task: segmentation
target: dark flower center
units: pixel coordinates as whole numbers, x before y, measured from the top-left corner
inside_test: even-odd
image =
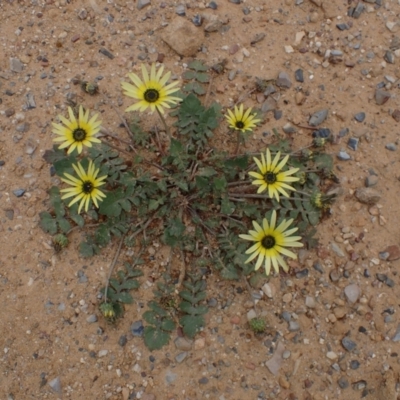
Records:
[[[262,246],[266,249],[270,249],[274,247],[276,243],[275,238],[273,236],[269,235],[265,237],[264,237],[262,241],[261,242]]]
[[[272,184],[276,182],[277,181],[277,177],[275,173],[268,171],[264,176],[265,182],[269,184]]]
[[[155,89],[147,89],[144,94],[144,98],[147,102],[152,103],[156,102],[159,99],[160,95],[159,91]]]
[[[86,137],[86,132],[85,130],[81,128],[78,128],[73,131],[72,135],[75,141],[83,141]]]
[[[83,184],[82,189],[85,194],[89,194],[93,191],[94,187],[92,182],[90,181],[85,181]]]
[[[243,122],[244,121],[236,121],[236,125],[235,123],[236,128],[241,129],[243,129],[245,125]]]

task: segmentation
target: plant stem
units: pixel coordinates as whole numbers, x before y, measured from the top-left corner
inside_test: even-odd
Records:
[[[166,123],[165,119],[163,115],[159,110],[156,106],[156,108],[157,112],[163,124],[165,129],[168,136],[171,137],[170,131],[169,128]]]
[[[267,195],[255,194],[251,194],[233,193],[229,192],[228,195],[229,196],[245,198],[265,199],[269,199],[271,198]]]
[[[227,184],[227,187],[233,187],[242,185],[246,184],[250,184],[252,182],[249,180],[245,181],[239,181],[231,182]]]
[[[73,231],[80,228],[93,228],[98,226],[102,224],[99,223],[95,223],[97,224],[85,224],[85,225],[81,227],[78,225],[77,225],[73,227],[64,234],[67,236]]]

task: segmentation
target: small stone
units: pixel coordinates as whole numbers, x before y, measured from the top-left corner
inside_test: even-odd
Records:
[[[296,273],[296,277],[297,279],[301,279],[307,277],[309,273],[309,270],[306,268]]]
[[[236,315],[232,317],[230,321],[231,323],[235,325],[239,325],[240,323],[240,317]]]
[[[100,358],[104,357],[108,354],[108,350],[104,349],[102,351],[101,349],[98,353],[98,357]]]
[[[339,356],[335,353],[336,352],[330,351],[326,353],[326,357],[331,360],[336,360],[338,357]]]
[[[344,30],[348,30],[349,28],[348,24],[344,23],[339,23],[341,24],[337,24],[336,26],[339,30],[343,31]]]
[[[288,328],[290,332],[295,332],[300,330],[300,326],[298,322],[296,321],[291,320],[290,322],[289,320],[289,326]]]
[[[287,134],[292,134],[296,132],[297,131],[295,127],[289,123],[287,123],[282,127],[283,131]]]
[[[360,365],[360,362],[357,360],[351,360],[350,363],[350,368],[354,370],[358,369]]]
[[[359,122],[363,122],[365,120],[366,114],[365,112],[360,112],[356,114],[355,113],[354,119],[355,117],[355,120]]]
[[[385,145],[385,147],[386,149],[391,151],[395,151],[397,150],[397,146],[393,143],[389,143]]]
[[[354,350],[356,347],[357,346],[356,343],[346,336],[346,337],[343,338],[341,342],[343,347],[348,351],[350,352]]]
[[[318,261],[314,263],[313,266],[314,269],[322,274],[324,273],[324,269],[320,262]]]
[[[88,14],[86,10],[87,9],[81,9],[78,13],[78,18],[82,20],[85,20],[86,19]]]
[[[282,301],[285,303],[290,303],[292,299],[292,293],[287,293],[282,296]]]
[[[349,133],[349,129],[348,128],[344,128],[340,130],[339,133],[339,137],[343,137],[347,135]]]
[[[209,8],[215,10],[219,7],[218,6],[216,2],[214,1],[210,1],[207,6],[207,8]]]
[[[84,283],[88,282],[88,279],[84,272],[85,271],[79,270],[78,269],[77,275],[79,284],[80,283]]]
[[[396,32],[397,31],[399,27],[397,22],[387,21],[386,24],[387,29],[392,32]]]
[[[332,282],[338,282],[340,278],[340,272],[336,269],[332,270],[329,274],[329,276]]]
[[[199,337],[201,338],[196,339],[194,343],[194,350],[200,350],[204,348],[205,346],[205,338],[203,337]]]
[[[176,380],[177,376],[178,375],[174,373],[169,370],[168,369],[165,375],[165,380],[167,384],[171,384],[172,383]]]
[[[127,343],[127,336],[125,335],[121,335],[119,338],[118,342],[119,346],[124,347]]]
[[[282,358],[285,359],[286,359],[290,358],[291,354],[292,353],[288,350],[285,350],[282,355]]]
[[[96,314],[93,314],[89,316],[86,319],[87,322],[89,323],[93,323],[97,322],[98,319]]]
[[[209,380],[207,377],[203,377],[198,380],[199,384],[206,384],[210,381]]]
[[[295,72],[295,80],[298,82],[302,82],[300,83],[304,82],[304,77],[303,70],[301,69],[297,69]]]
[[[356,151],[358,147],[359,140],[360,139],[356,138],[351,137],[350,139],[349,137],[347,144],[349,148],[355,151]]]
[[[289,322],[291,319],[291,314],[287,311],[283,311],[281,315],[280,316],[281,318],[287,322]]]
[[[15,109],[11,108],[9,108],[5,110],[5,115],[6,117],[10,117],[14,115],[15,113]]]
[[[175,10],[176,14],[180,16],[185,16],[186,14],[186,10],[185,5],[181,4],[177,5],[177,6]]]
[[[179,363],[183,362],[186,357],[187,357],[188,353],[189,352],[183,351],[185,352],[182,352],[175,356],[175,359],[177,363]]]
[[[316,302],[314,298],[315,297],[310,296],[306,296],[306,298],[305,303],[308,308],[315,308],[316,306]]]
[[[247,314],[247,321],[251,321],[253,319],[257,317],[257,315],[254,309],[252,309],[248,311]]]
[[[100,48],[99,51],[99,53],[103,54],[105,56],[110,59],[114,59],[114,55],[108,50],[105,48]]]
[[[292,83],[289,76],[286,72],[283,71],[278,74],[278,77],[276,81],[276,85],[279,87],[284,88],[290,88],[292,85]]]
[[[17,58],[10,58],[10,70],[13,72],[19,73],[22,72],[23,68],[23,63]]]
[[[265,365],[273,375],[277,375],[281,366],[283,358],[282,356],[284,351],[285,351],[285,348],[281,341],[279,341],[273,356],[265,364]]]
[[[139,337],[143,336],[144,330],[144,328],[142,320],[138,320],[133,323],[132,324],[130,328],[131,332],[133,336]]]
[[[375,100],[377,105],[382,105],[384,104],[390,99],[391,95],[390,93],[381,89],[376,89],[375,94]]]
[[[346,286],[344,290],[344,292],[345,296],[349,303],[353,304],[356,303],[359,298],[361,294],[361,290],[359,286],[356,284],[351,284],[347,286]]]
[[[399,342],[400,340],[400,322],[397,327],[396,331],[393,337],[392,336],[392,341],[395,342]]]
[[[339,378],[338,383],[338,384],[341,389],[345,389],[349,387],[349,381],[343,376]]]
[[[394,56],[393,52],[388,50],[388,51],[385,52],[384,59],[385,61],[391,64],[394,64],[395,60],[395,56]]]
[[[25,189],[17,189],[13,191],[13,194],[18,198],[23,196],[26,191]]]
[[[389,257],[387,259],[388,261],[392,261],[396,260],[400,258],[400,250],[399,246],[395,245],[389,245],[384,251],[389,253]]]
[[[369,205],[374,205],[378,203],[380,201],[381,197],[381,192],[376,190],[377,189],[369,188],[358,188],[355,192],[355,196],[359,202]]]
[[[309,125],[312,126],[317,126],[324,122],[328,115],[328,109],[322,109],[312,114],[309,120]]]
[[[202,25],[203,21],[203,19],[201,15],[200,14],[196,14],[192,19],[193,24],[198,27]]]
[[[183,337],[177,337],[174,341],[174,343],[177,349],[183,351],[189,351],[192,349],[193,341]]]
[[[363,3],[359,2],[355,8],[351,15],[353,18],[358,19],[363,11],[364,11],[365,7]]]
[[[271,299],[272,298],[274,297],[276,293],[276,289],[275,288],[272,284],[268,283],[265,283],[261,289],[266,296]]]
[[[335,242],[331,242],[331,246],[330,246],[333,252],[339,257],[345,257],[345,253],[343,251]]]
[[[61,381],[59,377],[56,377],[48,383],[52,390],[57,393],[61,395],[62,394]]]
[[[378,176],[374,175],[369,175],[365,180],[365,186],[367,187],[371,187],[375,186],[378,182],[379,179]]]
[[[30,92],[29,91],[26,95],[27,101],[26,106],[28,110],[37,108],[36,107],[36,103],[34,97],[34,95]]]
[[[399,109],[395,109],[392,114],[392,116],[395,120],[396,122],[400,122],[400,111]]]
[[[218,301],[213,297],[214,298],[210,298],[207,303],[208,306],[213,308],[217,306],[218,305]]]
[[[284,389],[288,389],[290,388],[290,384],[286,377],[284,375],[280,375],[278,380],[280,387],[282,387]]]
[[[351,159],[351,156],[345,151],[340,151],[337,155],[337,157],[338,159],[343,161],[347,161]]]
[[[137,9],[140,10],[141,10],[147,6],[148,6],[152,3],[151,2],[150,0],[138,0],[137,5]]]

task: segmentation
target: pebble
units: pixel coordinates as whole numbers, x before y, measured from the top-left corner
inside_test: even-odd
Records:
[[[198,27],[202,25],[203,21],[203,19],[201,15],[200,14],[196,14],[192,19],[193,24]]]
[[[272,298],[275,296],[276,292],[275,286],[269,283],[265,283],[261,289],[266,296],[271,299]]]
[[[6,117],[10,117],[14,115],[15,113],[15,109],[11,108],[9,108],[4,111]]]
[[[400,340],[400,322],[397,327],[396,331],[393,337],[392,336],[392,341],[395,342],[399,342]]]
[[[88,279],[84,272],[85,271],[79,270],[77,272],[78,282],[80,283],[84,283],[88,282]]]
[[[102,351],[101,349],[98,353],[98,357],[100,358],[104,357],[108,354],[108,350],[104,349]]]
[[[17,58],[10,58],[10,70],[13,72],[19,73],[22,72],[23,68],[23,63]]]
[[[395,109],[392,114],[393,120],[394,118],[396,122],[400,122],[400,111],[399,109]]]
[[[144,328],[142,320],[138,320],[133,323],[132,324],[130,328],[131,332],[133,336],[139,337],[143,336],[144,330]]]
[[[332,270],[329,274],[329,276],[332,282],[338,282],[340,278],[340,272],[336,269]]]
[[[309,125],[312,126],[317,126],[324,122],[328,115],[328,109],[322,109],[312,114],[309,120]]]
[[[147,6],[149,6],[151,4],[151,0],[138,0],[137,5],[137,9],[140,10],[141,10]]]
[[[305,303],[308,308],[315,308],[316,306],[316,302],[314,298],[315,297],[310,296],[306,296]]]
[[[365,182],[365,186],[367,187],[371,187],[375,186],[378,182],[379,179],[378,176],[374,175],[370,175],[366,177]]]
[[[178,375],[169,370],[168,369],[165,375],[165,380],[167,384],[171,384],[172,383],[176,380],[177,376]]]
[[[253,309],[252,309],[248,311],[247,314],[247,321],[251,321],[253,319],[257,317],[256,311]]]
[[[351,284],[347,286],[346,286],[344,290],[344,292],[345,296],[349,303],[353,304],[356,303],[359,298],[361,294],[361,290],[359,286],[356,284]]]
[[[358,147],[359,140],[360,139],[351,137],[348,139],[347,146],[354,151],[356,151]]]
[[[389,143],[385,145],[385,147],[386,149],[391,151],[395,151],[397,150],[397,146],[393,143]]]
[[[349,381],[343,376],[339,378],[338,383],[338,384],[341,389],[345,389],[349,387]]]
[[[218,7],[217,3],[214,1],[210,1],[207,6],[207,8],[214,9],[215,11]]]
[[[103,54],[105,56],[110,59],[114,59],[114,55],[108,50],[105,48],[100,48],[99,51],[99,53]]]
[[[119,338],[118,342],[119,346],[124,347],[127,343],[127,336],[125,335],[121,335]]]
[[[387,261],[392,261],[396,260],[400,258],[400,250],[399,246],[395,245],[389,245],[384,251],[388,253],[389,253],[389,258],[388,256]]]
[[[329,351],[326,353],[326,357],[331,360],[335,360],[339,357],[338,356],[335,352],[331,351]]]
[[[286,72],[283,71],[278,74],[278,77],[276,81],[276,85],[279,87],[284,88],[290,88],[292,85],[292,83],[289,76]]]
[[[297,69],[295,72],[295,79],[296,81],[301,83],[304,82],[304,77],[303,70],[301,69]]]
[[[345,253],[343,251],[335,242],[331,242],[331,246],[330,246],[333,252],[339,257],[345,257]]]
[[[355,192],[355,196],[359,202],[369,205],[373,205],[377,204],[380,200],[382,195],[381,196],[381,192],[376,190],[376,189],[371,188],[367,188],[363,187],[365,188],[358,188]]]
[[[357,360],[351,360],[350,363],[350,368],[354,370],[358,369],[360,365],[360,362]]]
[[[279,341],[275,351],[272,357],[265,364],[265,365],[273,375],[277,375],[281,366],[283,358],[282,356],[284,351],[285,351],[285,348],[281,341]]]
[[[296,277],[297,279],[301,279],[307,277],[309,273],[309,270],[306,268],[296,273]]]
[[[347,152],[342,150],[343,151],[341,151],[337,154],[337,158],[340,160],[345,161],[347,161],[351,159],[351,157]]]
[[[182,352],[175,356],[175,359],[177,363],[179,363],[183,362],[188,355],[188,352],[184,351],[185,352]]]
[[[178,6],[177,4],[175,11],[177,15],[181,16],[185,16],[186,14],[186,9],[184,4],[179,4]]]
[[[36,107],[36,103],[34,97],[34,95],[30,92],[29,91],[26,95],[27,100],[26,107],[28,110],[31,109],[35,109]]]
[[[290,322],[289,320],[289,326],[288,328],[290,332],[295,332],[300,330],[300,326],[298,322],[296,321],[291,320]]]
[[[285,359],[286,359],[290,358],[291,354],[292,353],[288,350],[285,350],[282,355],[282,358]]]
[[[346,336],[341,341],[343,347],[348,351],[350,352],[354,350],[357,346],[356,343]]]
[[[394,56],[393,52],[388,50],[388,51],[385,52],[384,59],[385,61],[391,64],[394,64],[395,60],[395,56]]]
[[[17,190],[13,190],[13,194],[18,198],[23,196],[26,191],[25,189],[15,189]]]
[[[177,349],[183,351],[190,351],[192,348],[193,341],[190,340],[184,337],[177,337],[174,341],[174,343]]]
[[[358,19],[363,11],[365,10],[365,7],[363,3],[359,2],[353,11],[351,15],[353,18]]]
[[[287,134],[292,134],[296,132],[297,131],[295,127],[291,124],[290,123],[286,123],[282,128],[283,131]]]
[[[349,24],[343,23],[339,23],[341,24],[337,24],[336,26],[340,31],[341,29],[341,31],[350,29],[351,28],[347,25]]]
[[[320,262],[318,262],[318,261],[314,263],[313,266],[314,269],[322,274],[324,273],[324,269]]]
[[[391,95],[390,93],[381,89],[376,89],[375,94],[375,101],[377,105],[382,105],[384,104],[390,99]]]
[[[52,390],[57,393],[61,395],[62,393],[61,382],[60,377],[57,377],[53,379],[48,383]]]
[[[86,319],[87,322],[89,323],[93,323],[97,322],[98,319],[96,314],[93,314],[89,316]]]
[[[365,120],[366,116],[365,112],[360,112],[356,114],[355,113],[354,119],[359,122],[363,122]]]
[[[210,381],[209,380],[207,377],[203,377],[198,380],[199,384],[206,384]]]

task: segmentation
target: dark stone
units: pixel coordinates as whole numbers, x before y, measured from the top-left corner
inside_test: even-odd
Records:
[[[347,144],[349,148],[355,151],[356,151],[358,147],[359,140],[358,138],[354,138],[352,137],[348,139],[348,143]]]
[[[276,120],[280,120],[283,114],[284,113],[280,110],[275,109],[273,112],[274,116],[275,121]]]
[[[186,10],[185,5],[181,4],[176,7],[176,14],[180,16],[185,16],[186,14]]]
[[[139,337],[143,336],[144,328],[143,324],[141,320],[138,320],[131,325],[130,329],[133,336],[135,336]]]
[[[312,137],[317,138],[321,138],[328,139],[326,138],[330,137],[331,132],[330,129],[326,128],[321,128],[313,132]]]
[[[84,271],[80,270],[78,270],[77,275],[79,283],[86,283],[88,280],[87,276],[85,275]]]
[[[303,70],[301,69],[297,69],[295,72],[295,78],[297,82],[302,82],[300,83],[304,82],[304,77]]]
[[[339,30],[343,31],[344,30],[348,30],[349,28],[349,26],[345,23],[339,23],[341,24],[337,24],[336,26]]]
[[[343,338],[341,342],[343,347],[348,351],[350,352],[354,350],[357,346],[355,342],[350,339],[350,338],[346,336],[346,337]]]
[[[351,16],[356,19],[358,19],[363,11],[364,11],[365,7],[363,3],[359,2],[352,13],[352,15]]]
[[[399,109],[395,109],[392,114],[392,116],[395,120],[396,122],[400,122],[400,111]]]
[[[323,109],[318,111],[313,114],[312,115],[309,120],[309,125],[312,126],[317,126],[324,122],[328,115],[328,109]]]
[[[375,100],[377,105],[382,105],[384,104],[390,99],[391,95],[390,93],[380,89],[377,89],[375,92]]]
[[[127,339],[126,335],[121,335],[118,341],[118,344],[122,347],[124,347],[127,343]]]
[[[324,270],[320,262],[318,262],[318,261],[314,263],[313,266],[314,269],[322,274],[324,273]]]
[[[13,191],[13,194],[18,198],[23,196],[26,191],[25,189],[17,189]]]
[[[100,48],[99,51],[100,53],[104,55],[110,59],[114,59],[114,55],[108,50],[104,48]]]
[[[296,273],[296,277],[297,279],[301,279],[307,277],[309,273],[309,270],[306,268]]]
[[[210,8],[216,10],[218,7],[217,3],[215,1],[211,1],[207,6],[207,8]]]
[[[348,128],[344,128],[340,130],[339,133],[339,137],[343,137],[347,135],[349,133],[349,129]]]
[[[386,149],[391,151],[395,151],[397,150],[397,146],[393,143],[389,143],[385,145],[385,147]]]
[[[196,26],[201,26],[203,21],[202,17],[200,17],[202,16],[198,14],[196,15],[192,18],[193,25],[194,24]]]
[[[15,109],[11,108],[9,108],[5,110],[5,115],[6,117],[10,117],[14,115],[15,113]]]
[[[339,385],[341,389],[345,389],[349,387],[349,381],[343,376],[341,377],[340,377],[338,381],[338,385]]]
[[[354,370],[358,369],[360,365],[360,362],[357,360],[351,360],[350,364],[350,368]]]
[[[392,52],[388,50],[388,52],[387,50],[384,56],[384,60],[389,63],[394,65],[395,59],[393,52]]]
[[[207,377],[203,377],[198,380],[199,384],[206,384],[210,381],[209,380]]]
[[[339,160],[346,161],[347,161],[351,159],[351,157],[348,153],[344,151],[340,151],[337,156]]]
[[[360,112],[358,113],[354,116],[355,120],[359,122],[363,122],[364,121],[366,116],[365,112]]]

